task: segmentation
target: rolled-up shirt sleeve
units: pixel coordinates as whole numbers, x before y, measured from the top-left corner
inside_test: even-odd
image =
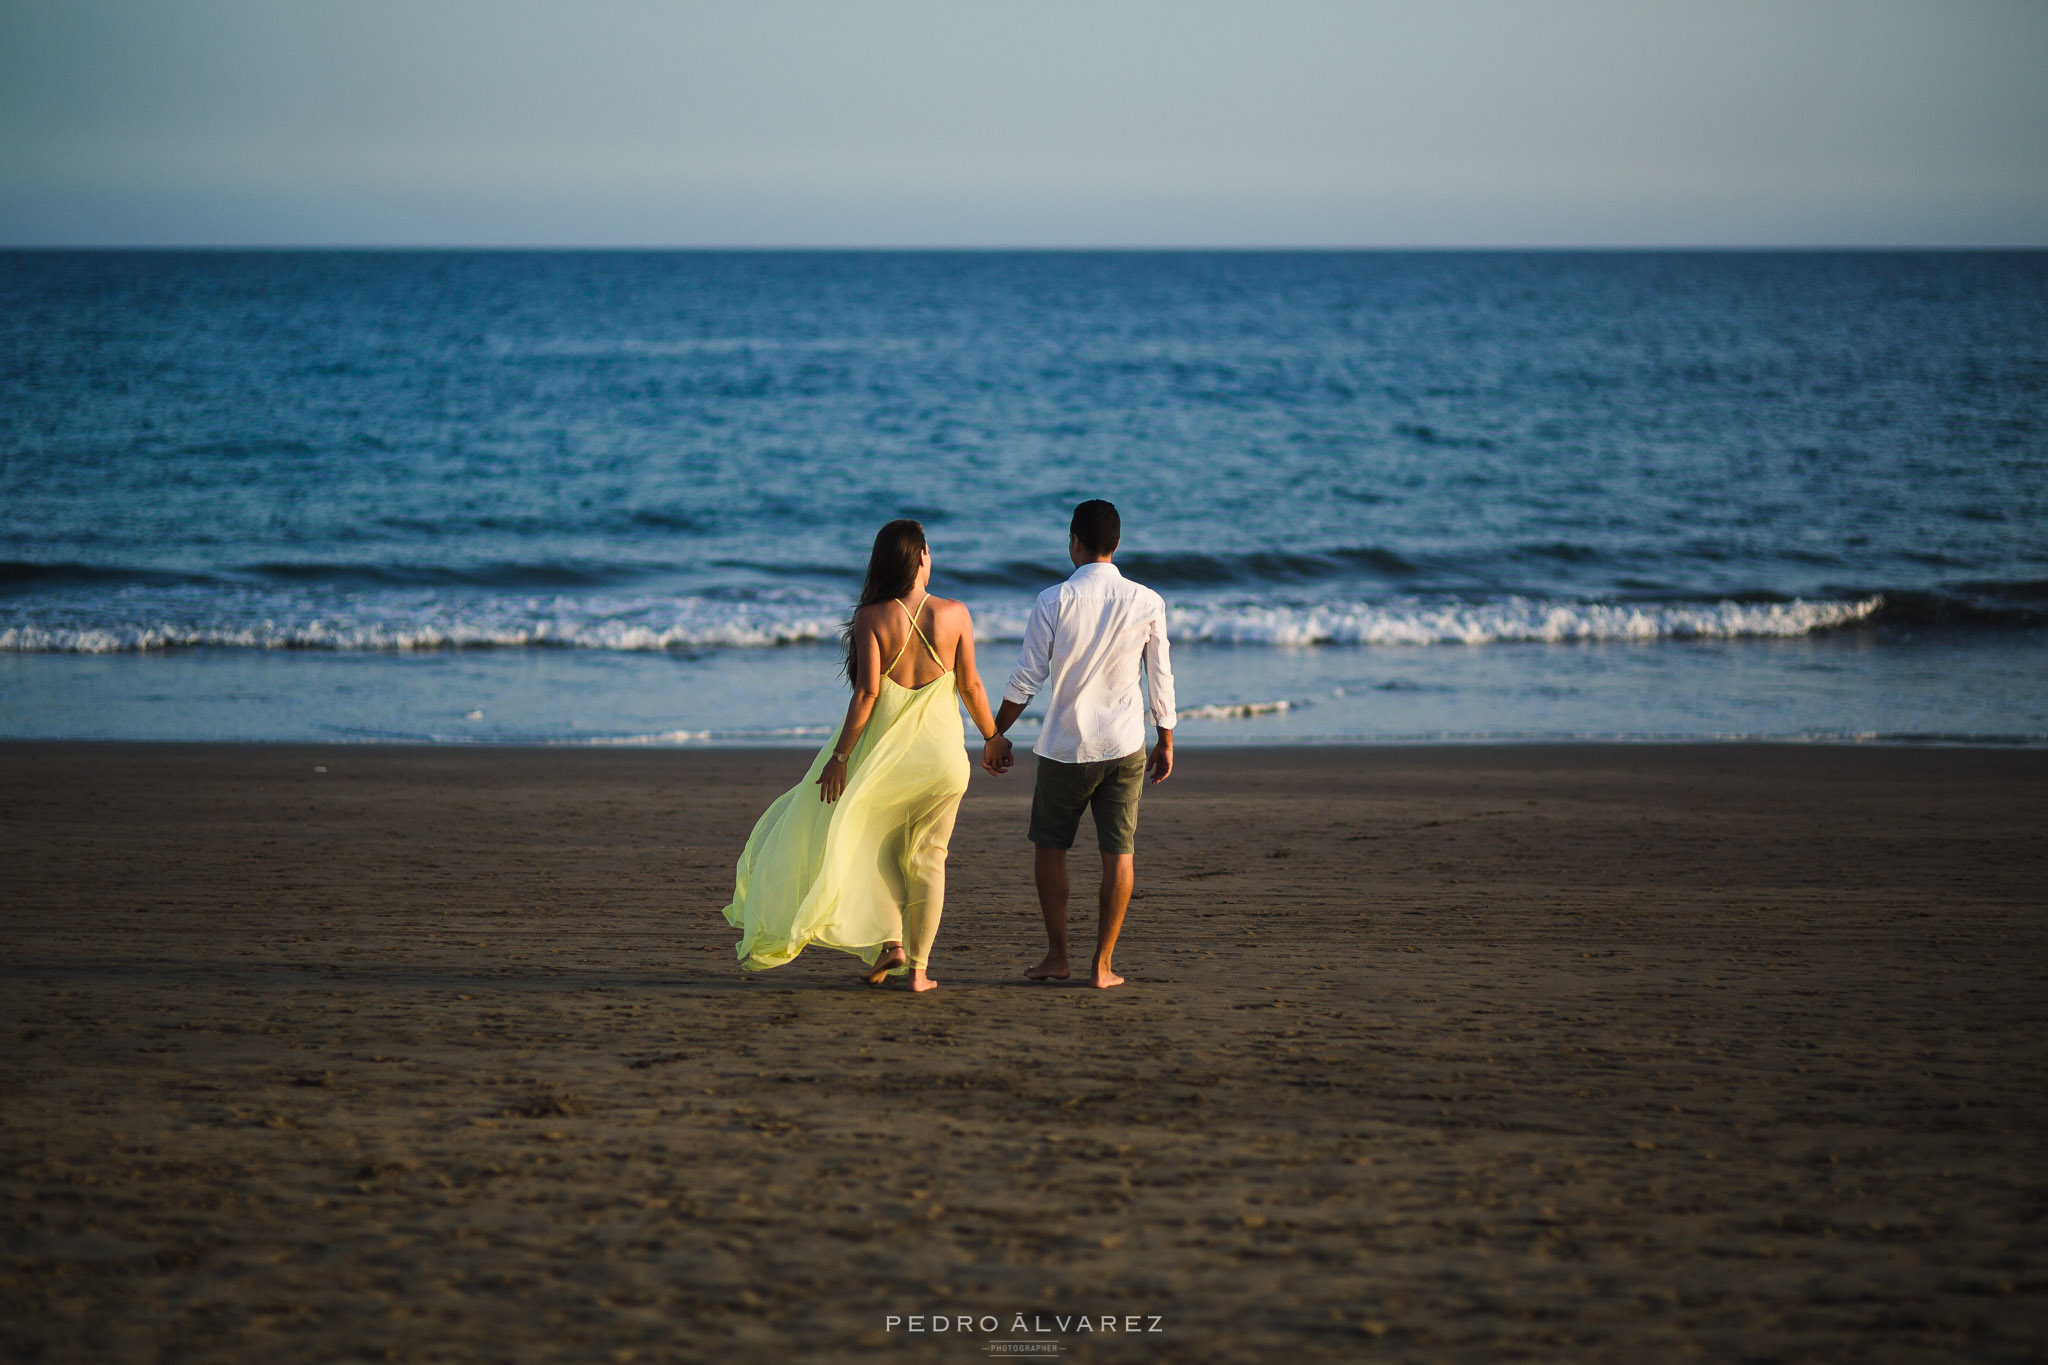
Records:
[[[1157,729],[1170,730],[1176,726],[1177,716],[1174,682],[1171,667],[1164,606],[1163,600],[1158,602],[1149,625],[1149,633],[1142,653],[1148,682],[1150,718]]]
[[[1039,594],[1027,625],[1017,664],[1010,677],[1003,698],[1022,707],[1042,688],[1050,670],[1053,627],[1053,603],[1057,596],[1057,589]]]

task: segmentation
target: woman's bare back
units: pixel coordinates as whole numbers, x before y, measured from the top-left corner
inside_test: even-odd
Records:
[[[886,677],[913,691],[938,680],[956,666],[961,638],[971,626],[971,617],[962,602],[930,596],[920,603],[914,598],[900,605],[895,600],[862,608],[876,637]],[[917,623],[932,648],[928,651],[912,629],[908,608],[917,607]],[[887,667],[893,658],[894,668]]]

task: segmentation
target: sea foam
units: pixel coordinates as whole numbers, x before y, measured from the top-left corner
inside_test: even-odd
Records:
[[[1789,638],[1836,629],[1873,618],[1883,607],[1883,598],[1876,595],[1852,600],[1767,602],[1637,603],[1555,601],[1518,597],[1475,603],[1446,603],[1415,599],[1305,607],[1248,605],[1185,608],[1169,613],[1170,632],[1178,639],[1272,645],[1402,645],[1643,641],[1670,639]]]
[[[183,593],[133,589],[99,600],[20,602],[0,615],[0,652],[100,654],[200,647],[355,652],[562,648],[631,652],[764,647],[835,639],[845,606],[813,600],[751,601],[666,596],[525,598],[412,594]],[[1282,646],[1549,643],[1798,637],[1870,621],[1884,607],[1881,595],[1843,600],[1660,602],[1565,601],[1515,597],[1473,602],[1416,598],[1319,604],[1201,603],[1170,609],[1169,628],[1174,641]],[[1021,641],[1026,613],[1014,604],[976,606],[977,638],[995,644]]]
[[[1178,720],[1212,721],[1251,718],[1256,716],[1285,713],[1296,705],[1291,700],[1280,700],[1198,705],[1180,708],[1177,713]]]

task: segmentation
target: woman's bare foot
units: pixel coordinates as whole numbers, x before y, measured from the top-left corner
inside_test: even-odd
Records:
[[[1110,988],[1124,984],[1125,978],[1114,973],[1104,964],[1098,963],[1093,966],[1091,974],[1091,986],[1098,988]]]
[[[863,974],[863,980],[869,985],[881,985],[891,972],[903,966],[906,960],[901,944],[886,944],[870,970]]]
[[[927,975],[923,968],[912,967],[909,976],[909,990],[913,992],[923,992],[937,989],[938,983]]]
[[[1024,973],[1027,979],[1036,981],[1069,979],[1070,971],[1067,960],[1064,956],[1049,953],[1036,967],[1027,969]]]

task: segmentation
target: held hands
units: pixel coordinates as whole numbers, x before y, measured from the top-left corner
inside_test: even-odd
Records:
[[[816,783],[821,787],[820,800],[833,804],[845,790],[848,774],[848,764],[836,756],[829,759]]]
[[[983,768],[992,775],[1000,776],[1007,772],[1014,764],[1011,740],[999,733],[985,740],[982,762]]]

